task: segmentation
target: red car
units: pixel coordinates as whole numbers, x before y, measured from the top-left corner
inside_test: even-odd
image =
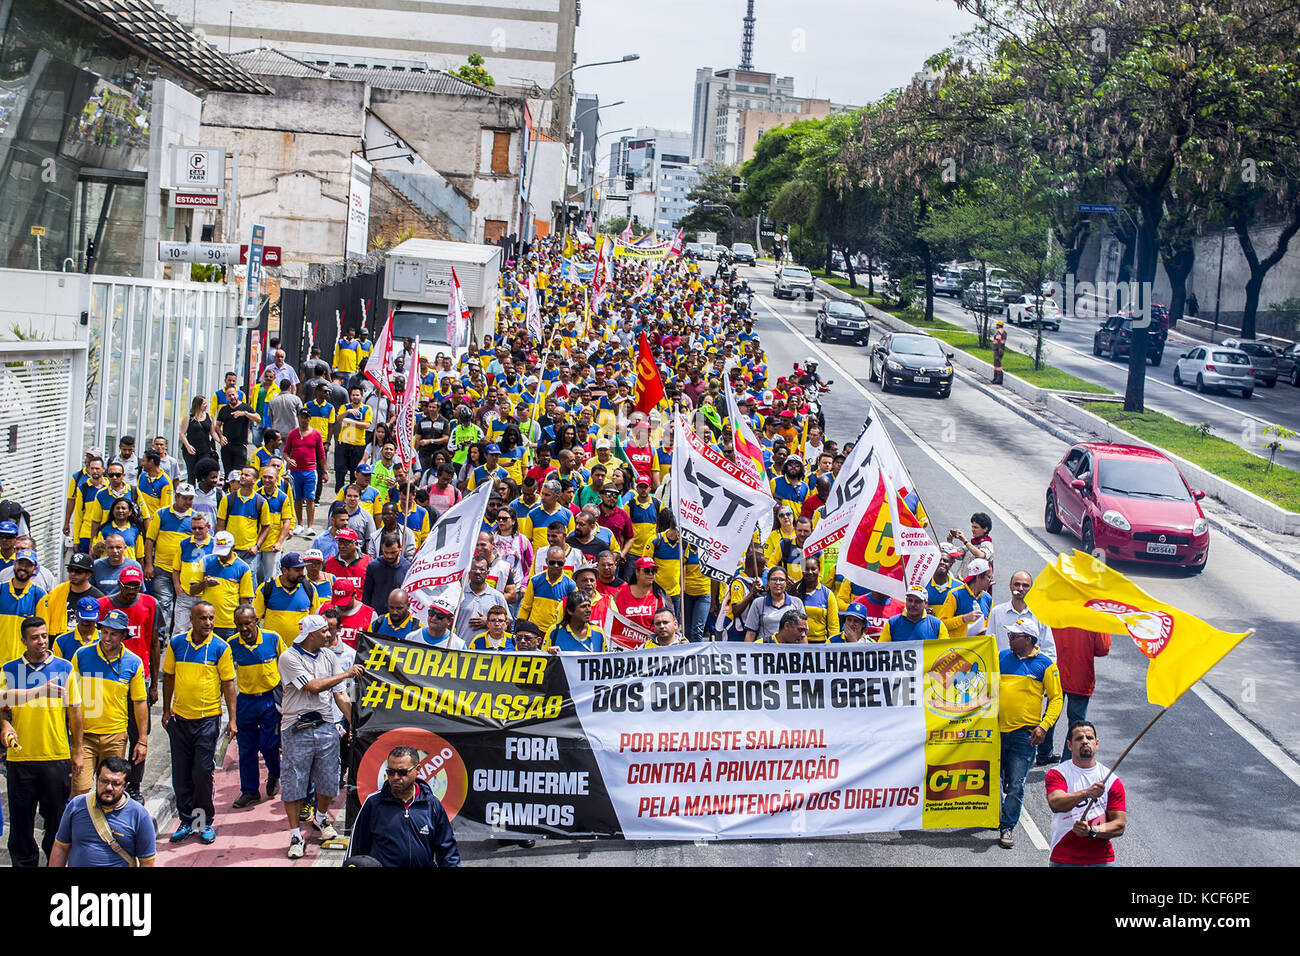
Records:
[[[1055,534],[1066,530],[1082,539],[1082,549],[1091,553],[1102,552],[1107,559],[1179,565],[1197,574],[1206,566],[1209,547],[1209,524],[1199,504],[1205,493],[1192,489],[1174,463],[1159,451],[1139,446],[1099,443],[1080,443],[1072,447],[1055,469],[1046,497],[1044,522],[1048,532]]]

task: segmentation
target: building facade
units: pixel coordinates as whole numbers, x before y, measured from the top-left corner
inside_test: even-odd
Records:
[[[626,210],[605,210],[605,216],[623,215],[638,222],[643,230],[653,228],[661,234],[675,233],[681,220],[692,206],[685,198],[700,176],[690,161],[691,138],[689,132],[641,128],[634,135],[621,137],[611,148],[608,175],[613,180],[612,191],[627,195]],[[626,187],[630,174],[632,187]]]

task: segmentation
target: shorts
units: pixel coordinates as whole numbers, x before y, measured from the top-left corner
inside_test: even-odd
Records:
[[[317,797],[335,797],[339,791],[340,752],[338,731],[333,723],[327,722],[317,727],[293,731],[291,723],[281,728],[281,801],[291,803],[305,800],[313,784]]]
[[[317,485],[318,475],[316,471],[291,471],[294,501],[303,501],[314,500]]]

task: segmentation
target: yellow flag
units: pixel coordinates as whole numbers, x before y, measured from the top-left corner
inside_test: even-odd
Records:
[[[566,258],[571,258],[577,250],[570,234],[566,234],[562,254]]]
[[[1195,616],[1151,597],[1121,574],[1090,555],[1076,550],[1072,555],[1061,555],[1040,573],[1026,599],[1037,620],[1051,627],[1075,627],[1106,633],[1129,633],[1148,660],[1147,693],[1150,703],[1167,708],[1252,631],[1230,633],[1219,630]]]

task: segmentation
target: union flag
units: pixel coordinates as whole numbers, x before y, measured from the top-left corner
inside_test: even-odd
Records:
[[[645,332],[641,332],[639,340],[639,348],[637,364],[636,398],[635,409],[648,415],[665,397],[665,390]]]

